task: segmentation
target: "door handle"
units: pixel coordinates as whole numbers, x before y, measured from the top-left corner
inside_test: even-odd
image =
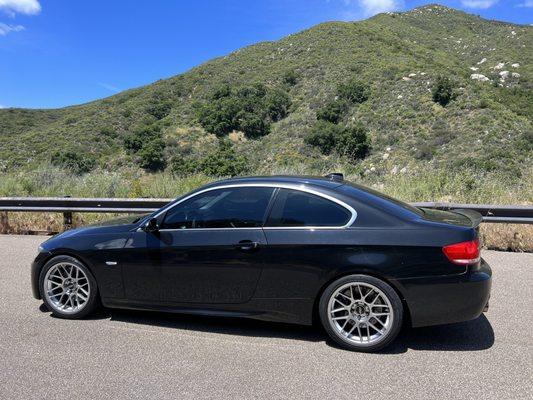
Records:
[[[251,251],[257,249],[259,246],[259,242],[248,240],[242,240],[235,246],[239,249],[245,251]]]

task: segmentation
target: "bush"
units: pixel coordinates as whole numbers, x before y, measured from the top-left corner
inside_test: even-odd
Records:
[[[328,121],[320,120],[313,126],[309,134],[305,137],[304,142],[312,146],[317,147],[320,149],[322,153],[328,155],[334,150],[336,146],[337,140],[341,132],[341,128],[337,125]]]
[[[294,86],[297,83],[298,79],[298,75],[294,69],[289,69],[284,72],[282,78],[282,82],[290,86]]]
[[[96,160],[91,156],[85,155],[78,152],[72,151],[57,151],[52,155],[51,159],[51,163],[55,166],[61,167],[69,170],[79,175],[86,173],[90,171],[94,168],[96,164]]]
[[[288,94],[284,91],[277,89],[273,89],[267,93],[265,97],[264,102],[265,111],[268,117],[274,122],[276,122],[286,117],[289,112],[289,108],[291,103]]]
[[[182,177],[190,175],[198,172],[201,170],[201,166],[197,159],[189,158],[185,158],[179,155],[172,158],[170,162],[170,168],[172,173],[177,176]]]
[[[433,87],[432,93],[432,97],[434,102],[439,104],[444,107],[452,101],[456,96],[453,89],[453,85],[449,78],[441,76],[439,76],[436,81]]]
[[[278,89],[267,89],[263,84],[256,84],[251,86],[243,87],[235,91],[226,85],[219,88],[212,94],[211,101],[199,107],[197,115],[198,121],[207,132],[212,133],[220,137],[226,135],[234,130],[243,131],[248,138],[256,138],[270,133],[270,124],[283,118],[287,115],[290,104],[290,99],[286,92]]]
[[[153,140],[161,138],[161,134],[159,126],[155,124],[151,124],[149,125],[143,125],[137,129],[132,133],[128,135],[124,138],[124,145],[125,149],[131,153],[135,153],[142,149],[144,144]]]
[[[166,161],[164,155],[165,144],[162,139],[158,138],[151,141],[143,145],[141,149],[138,153],[140,160],[140,166],[144,169],[148,171],[154,172],[159,171],[165,169],[166,165]]]
[[[347,108],[346,102],[341,100],[335,100],[326,104],[326,106],[322,108],[317,111],[316,116],[317,120],[322,120],[330,122],[335,124],[339,122]]]
[[[157,99],[154,99],[152,103],[148,105],[147,110],[146,108],[147,113],[151,115],[157,119],[158,120],[163,118],[167,116],[170,112],[172,107],[170,102]]]
[[[370,142],[368,137],[366,128],[361,124],[346,127],[342,130],[336,143],[337,153],[345,155],[352,160],[361,159],[366,156],[370,148]]]
[[[338,89],[338,93],[340,98],[353,103],[362,103],[366,101],[370,95],[370,90],[369,86],[361,82],[356,79],[352,79],[345,83],[340,85]]]
[[[209,155],[201,161],[200,166],[203,173],[213,176],[233,176],[240,175],[248,171],[248,163],[246,157],[237,154],[230,141],[224,140],[220,140],[218,149],[213,153]]]
[[[319,120],[313,127],[308,135],[304,139],[305,143],[319,148],[323,154],[328,155],[335,150],[339,155],[344,155],[353,160],[364,158],[367,154],[370,148],[370,144],[366,129],[363,125],[359,124],[353,126],[341,127],[328,121]]]

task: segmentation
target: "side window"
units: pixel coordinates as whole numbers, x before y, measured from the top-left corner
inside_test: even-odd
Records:
[[[241,187],[237,188],[228,188],[211,190],[195,196],[177,205],[168,211],[163,221],[161,228],[168,229],[226,228],[262,227],[266,209],[274,189],[263,187]]]
[[[344,226],[351,219],[351,212],[344,207],[334,202],[319,196],[301,191],[285,189],[280,189],[266,225],[269,227],[299,227],[314,226],[318,227],[322,226],[335,227]]]

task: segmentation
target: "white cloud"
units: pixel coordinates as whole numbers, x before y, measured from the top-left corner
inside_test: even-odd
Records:
[[[469,8],[482,9],[486,9],[491,7],[496,4],[500,0],[461,0],[461,4],[465,7]]]
[[[524,2],[518,5],[520,7],[533,8],[533,0],[525,0]]]
[[[20,25],[10,25],[0,22],[0,36],[5,36],[10,33],[13,32],[19,32],[25,30],[24,26]]]
[[[366,16],[371,16],[380,13],[385,12],[396,11],[400,9],[403,5],[403,1],[397,0],[359,0],[358,2],[363,11]]]
[[[404,5],[404,0],[342,0],[347,9],[343,14],[344,19],[359,19],[362,17],[369,17],[379,13],[385,12],[396,11],[402,9]]]
[[[21,14],[32,15],[38,14],[41,10],[40,4],[38,0],[0,0],[0,10],[8,14],[9,16],[14,17],[17,13]]]

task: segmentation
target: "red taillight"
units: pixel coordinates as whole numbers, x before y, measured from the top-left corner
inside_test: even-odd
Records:
[[[453,244],[443,247],[443,252],[451,262],[460,265],[465,265],[477,263],[480,259],[480,255],[479,240],[475,238],[475,240]]]

